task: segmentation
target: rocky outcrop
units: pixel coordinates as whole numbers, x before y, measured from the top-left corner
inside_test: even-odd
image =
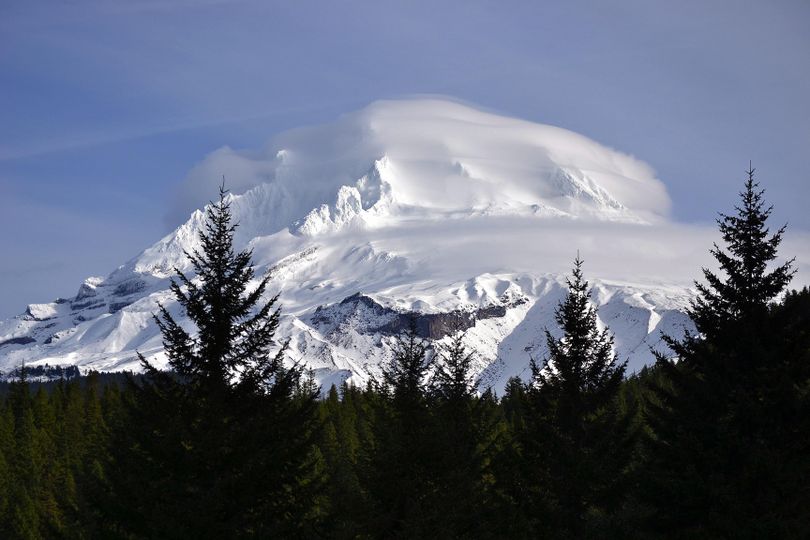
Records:
[[[16,337],[5,340],[0,343],[0,347],[8,345],[25,345],[37,342],[36,340],[28,336],[22,336],[20,337]]]
[[[426,339],[437,340],[458,331],[464,331],[474,326],[477,321],[505,316],[508,308],[524,304],[529,300],[522,297],[504,298],[502,303],[477,308],[461,309],[440,313],[423,313],[412,311],[399,311],[383,306],[370,297],[361,293],[357,293],[346,298],[336,305],[318,307],[310,318],[310,323],[317,328],[332,332],[349,324],[357,330],[366,334],[377,333],[388,336],[401,334],[413,326],[418,336]]]

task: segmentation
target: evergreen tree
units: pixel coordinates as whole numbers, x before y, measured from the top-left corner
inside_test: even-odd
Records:
[[[436,489],[430,506],[440,528],[436,530],[437,536],[449,538],[481,538],[489,535],[494,516],[490,513],[493,483],[492,462],[502,438],[500,419],[496,400],[489,390],[480,398],[475,391],[472,370],[474,353],[465,347],[463,331],[457,330],[446,345],[437,347],[431,404],[433,434],[429,443],[433,454],[431,461]],[[474,521],[469,516],[478,516]]]
[[[464,334],[461,330],[456,330],[449,343],[438,350],[438,360],[434,374],[433,385],[435,391],[441,400],[450,404],[461,405],[469,402],[475,394],[473,386],[473,378],[471,373],[472,363],[474,359],[474,353],[468,350],[463,342]]]
[[[510,431],[519,432],[524,429],[529,407],[528,398],[527,394],[529,390],[528,386],[522,381],[520,377],[515,376],[508,378],[504,391],[504,396],[501,401],[505,421],[510,425]]]
[[[711,251],[725,276],[702,270],[707,283],[697,283],[699,294],[689,311],[698,331],[679,340],[664,336],[675,358],[659,354],[659,367],[666,380],[653,388],[655,392],[647,407],[653,435],[649,442],[650,463],[640,498],[650,504],[648,524],[652,530],[669,529],[674,536],[729,537],[783,537],[791,534],[783,513],[786,501],[801,496],[795,477],[783,469],[784,463],[795,463],[795,437],[799,436],[796,412],[801,409],[800,381],[789,376],[803,370],[806,359],[780,355],[787,336],[772,315],[771,302],[784,290],[794,273],[792,260],[773,266],[785,227],[770,234],[766,223],[771,213],[755,180],[751,167],[735,215],[721,215],[718,223],[727,251],[715,246]]]
[[[507,381],[503,397],[500,401],[500,420],[499,429],[503,435],[502,440],[493,459],[493,500],[490,506],[490,522],[494,531],[499,531],[503,537],[514,538],[529,538],[537,535],[533,530],[532,521],[536,521],[538,509],[530,495],[530,479],[536,478],[533,467],[526,460],[523,444],[529,442],[528,425],[532,417],[528,385],[515,375]]]
[[[529,388],[529,399],[532,415],[528,420],[523,449],[531,477],[530,495],[536,502],[535,528],[555,537],[568,538],[611,536],[618,534],[611,519],[621,505],[627,470],[633,455],[634,431],[630,418],[620,413],[618,399],[626,364],[620,363],[613,352],[613,339],[607,328],[599,330],[595,308],[591,304],[589,286],[582,273],[582,262],[577,256],[572,278],[567,280],[568,294],[556,311],[556,321],[563,333],[559,339],[546,329],[546,338],[549,354],[542,367],[532,360],[532,384]]]
[[[368,486],[371,511],[365,533],[375,537],[406,538],[430,536],[436,528],[431,507],[428,503],[429,495],[434,489],[434,478],[431,472],[431,419],[426,384],[429,364],[427,343],[417,335],[415,325],[411,324],[405,335],[396,337],[392,362],[383,372],[383,385],[372,385],[383,399],[376,401],[374,429],[375,448],[366,464],[363,482]]]
[[[402,408],[424,406],[426,397],[426,389],[425,382],[430,364],[427,356],[429,350],[427,342],[419,337],[413,321],[404,336],[399,336],[394,344],[392,362],[383,372],[383,378],[387,391],[391,392],[393,400]]]
[[[702,272],[707,283],[695,282],[699,293],[690,310],[690,315],[702,337],[708,340],[721,336],[727,327],[738,327],[739,323],[764,316],[769,302],[785,289],[795,272],[792,259],[774,268],[768,268],[776,257],[786,226],[783,226],[771,235],[766,223],[772,212],[772,206],[765,207],[763,198],[764,190],[758,189],[758,183],[754,181],[754,168],[749,168],[743,192],[740,194],[741,202],[734,215],[721,214],[717,222],[728,253],[715,244],[711,252],[725,275],[724,279],[705,267]],[[676,353],[686,352],[683,348],[695,343],[698,338],[690,335],[683,344],[669,339]]]
[[[0,533],[8,534],[5,525],[9,523],[9,509],[13,502],[10,497],[13,484],[13,461],[15,447],[14,432],[14,422],[8,402],[8,400],[2,399],[0,402]]]
[[[105,463],[108,459],[109,430],[103,415],[101,402],[98,397],[99,387],[99,373],[92,372],[84,376],[66,383],[62,380],[50,396],[61,415],[58,446],[59,457],[64,462],[65,476],[61,487],[57,484],[59,504],[65,514],[65,537],[97,537],[102,528],[105,517],[99,514],[98,498],[103,495],[99,489],[106,479]]]
[[[14,450],[11,455],[12,475],[12,483],[9,497],[11,504],[8,510],[8,521],[6,525],[6,533],[10,538],[35,539],[45,536],[47,528],[40,503],[42,491],[43,464],[30,394],[24,366],[20,371],[20,379],[12,383],[9,396],[9,402],[14,424]]]
[[[780,525],[779,532],[787,536],[800,537],[810,530],[810,492],[807,488],[807,480],[810,476],[810,392],[810,288],[805,287],[800,291],[788,292],[780,303],[772,306],[769,327],[776,335],[772,342],[775,346],[774,356],[779,359],[779,363],[765,384],[771,385],[772,389],[767,396],[772,401],[767,411],[771,418],[759,418],[758,422],[771,423],[766,435],[772,438],[767,442],[772,449],[765,478],[769,481],[766,517]]]
[[[35,426],[34,436],[35,444],[34,456],[38,463],[39,476],[36,491],[35,505],[44,531],[49,535],[64,534],[67,525],[64,513],[73,509],[76,497],[75,475],[67,456],[60,452],[57,443],[60,434],[57,425],[57,412],[45,389],[41,385],[34,394],[30,404]],[[78,433],[75,438],[80,438],[82,434]]]
[[[345,383],[340,394],[333,384],[326,398],[321,404],[321,410],[323,425],[321,448],[328,472],[329,516],[324,526],[331,538],[355,538],[359,532],[358,521],[364,510],[364,504],[358,471],[358,464],[360,459],[361,443],[358,431],[359,420],[355,404],[357,393]]]
[[[133,385],[127,421],[115,445],[124,449],[116,458],[120,473],[112,485],[118,500],[117,517],[121,528],[141,536],[177,537],[307,536],[318,509],[320,466],[315,450],[317,421],[316,389],[304,381],[301,367],[284,365],[286,346],[275,339],[280,317],[276,296],[263,303],[270,276],[263,276],[255,286],[251,251],[234,252],[233,239],[237,225],[233,224],[227,192],[221,187],[219,201],[206,207],[206,226],[199,236],[200,249],[186,253],[196,274],[193,278],[178,270],[170,286],[176,300],[198,331],[194,335],[179,324],[166,306],[160,306],[156,321],[161,330],[171,372],[161,372],[141,357],[147,377],[142,385]]]
[[[254,274],[251,249],[234,253],[233,238],[237,225],[233,223],[226,191],[221,187],[219,203],[207,205],[205,229],[199,236],[201,251],[196,249],[186,254],[198,279],[191,279],[178,269],[170,291],[199,332],[193,337],[179,324],[164,306],[160,306],[160,316],[155,319],[163,335],[165,348],[172,371],[182,380],[185,391],[206,396],[234,393],[251,395],[275,392],[290,395],[302,376],[299,368],[286,369],[283,362],[286,346],[276,347],[275,335],[279,323],[280,309],[276,307],[278,295],[261,304],[269,283],[269,275],[264,276],[253,289],[249,290]],[[148,373],[154,373],[155,369],[142,357],[142,362]]]

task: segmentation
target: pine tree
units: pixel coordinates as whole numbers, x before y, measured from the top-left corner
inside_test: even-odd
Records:
[[[474,355],[473,351],[468,351],[463,340],[464,332],[457,330],[447,345],[439,349],[438,354],[439,361],[436,365],[433,382],[433,386],[439,397],[449,403],[463,403],[468,401],[475,395],[473,387],[473,379],[471,371]]]
[[[538,509],[531,495],[537,491],[530,486],[535,478],[533,466],[527,462],[524,443],[531,443],[531,437],[528,431],[529,422],[535,420],[531,412],[531,408],[529,386],[516,376],[512,376],[507,382],[500,404],[502,418],[500,427],[504,434],[503,440],[493,460],[494,483],[493,490],[494,494],[490,512],[494,530],[499,531],[504,537],[515,538],[529,538],[538,535],[533,529],[532,521],[536,522]]]
[[[163,335],[164,345],[172,371],[184,381],[184,388],[192,392],[200,390],[206,395],[226,393],[264,394],[275,391],[290,394],[301,378],[301,369],[286,370],[283,361],[287,346],[276,347],[275,335],[280,319],[280,309],[276,307],[278,295],[260,305],[268,287],[270,276],[266,275],[249,291],[254,275],[251,249],[234,253],[233,240],[237,225],[233,224],[227,192],[221,186],[219,203],[207,205],[205,229],[199,236],[201,251],[196,249],[186,254],[197,276],[196,280],[177,270],[171,285],[172,294],[199,331],[196,336],[189,335],[164,306],[159,306],[160,316],[155,319]],[[142,362],[148,373],[156,371],[143,357]]]
[[[768,490],[771,496],[767,501],[769,519],[777,521],[784,536],[800,537],[810,529],[810,492],[807,488],[807,480],[810,476],[810,393],[810,288],[805,287],[800,291],[789,291],[782,301],[771,307],[770,326],[774,331],[774,356],[781,361],[766,382],[772,389],[768,396],[771,401],[768,411],[770,417],[761,419],[763,423],[771,422],[766,434],[772,452],[768,470],[764,471],[770,484]]]
[[[721,213],[717,223],[726,246],[727,252],[715,244],[711,250],[724,276],[719,275],[706,268],[701,269],[706,283],[694,282],[699,294],[692,303],[689,314],[697,329],[697,334],[688,333],[680,340],[664,335],[664,340],[681,363],[683,369],[695,369],[705,375],[712,371],[717,379],[733,379],[758,377],[757,371],[768,367],[761,364],[769,356],[762,349],[761,330],[768,313],[769,304],[785,289],[795,273],[794,258],[772,268],[786,227],[782,226],[773,235],[769,232],[767,221],[772,212],[772,206],[765,207],[763,193],[754,179],[754,168],[748,168],[744,190],[740,193],[741,205],[735,206],[736,214],[728,215]],[[708,356],[700,353],[712,347],[723,350],[724,354]]]
[[[742,321],[764,315],[768,304],[785,289],[795,273],[792,259],[772,269],[768,268],[775,259],[787,226],[783,226],[771,235],[766,223],[772,212],[773,206],[764,207],[763,192],[754,179],[754,169],[749,167],[744,189],[740,194],[741,202],[734,215],[721,214],[717,222],[728,253],[715,244],[711,252],[725,275],[725,280],[705,267],[702,272],[707,283],[695,282],[699,293],[689,313],[702,337],[711,340],[729,326],[735,326]],[[670,340],[677,354],[680,344]],[[692,341],[687,338],[686,345]]]
[[[57,440],[59,436],[57,425],[57,414],[52,402],[43,386],[39,386],[31,401],[35,430],[35,456],[39,463],[40,475],[36,489],[35,503],[41,518],[42,528],[50,534],[64,534],[66,525],[65,520],[65,510],[71,510],[75,502],[76,492],[73,473],[67,459],[59,451]],[[81,437],[80,432],[77,437]]]
[[[595,308],[591,305],[589,286],[582,273],[582,259],[576,258],[572,278],[567,280],[568,294],[556,310],[555,318],[563,334],[559,339],[546,329],[546,338],[549,354],[542,366],[532,360],[532,383],[529,394],[532,417],[528,420],[527,438],[523,444],[528,467],[536,472],[531,492],[540,514],[535,517],[536,526],[555,537],[583,537],[610,536],[617,534],[610,519],[621,505],[626,471],[633,455],[634,431],[628,418],[620,414],[618,400],[626,364],[619,362],[613,351],[613,339],[607,328],[599,330]]]
[[[613,339],[607,328],[600,330],[597,323],[596,309],[591,305],[589,284],[584,278],[582,271],[583,261],[577,256],[571,279],[567,280],[568,294],[555,313],[555,320],[564,334],[558,339],[546,328],[545,335],[549,354],[543,367],[532,361],[532,376],[537,388],[561,405],[557,413],[564,421],[576,425],[591,411],[597,410],[612,399],[614,390],[623,379],[625,364],[619,363],[613,352]]]
[[[402,406],[418,406],[424,404],[426,393],[425,381],[430,364],[427,356],[429,348],[426,342],[419,337],[413,321],[404,336],[398,336],[393,348],[393,358],[391,363],[383,372],[383,379],[394,400]]]
[[[39,503],[42,488],[43,462],[38,443],[38,434],[35,422],[29,387],[26,376],[26,371],[24,367],[20,371],[20,379],[12,383],[9,395],[9,402],[14,422],[14,450],[11,455],[12,481],[7,529],[9,537],[31,539],[41,538],[47,530],[44,522],[43,509]]]
[[[317,389],[306,383],[301,367],[285,365],[286,346],[275,339],[280,319],[277,295],[264,302],[270,278],[266,275],[255,284],[251,250],[235,252],[233,242],[236,226],[232,221],[228,193],[221,187],[219,201],[207,206],[205,228],[199,233],[200,249],[186,253],[196,275],[189,276],[178,270],[170,285],[176,301],[196,328],[196,334],[187,331],[162,304],[155,319],[161,331],[170,371],[161,372],[141,357],[147,377],[143,384],[133,385],[127,423],[116,445],[126,450],[115,458],[124,470],[112,487],[121,503],[116,511],[122,527],[140,535],[169,537],[212,536],[224,537],[290,535],[304,536],[315,519],[321,471],[316,455]]]
[[[330,531],[331,538],[356,538],[358,531],[358,521],[365,508],[358,473],[358,466],[360,447],[357,412],[355,408],[353,392],[345,383],[342,387],[342,398],[334,384],[330,389],[326,398],[321,404],[321,411],[324,427],[320,446],[326,462],[328,474],[328,488],[330,504],[328,518],[323,528]]]
[[[364,483],[367,487],[372,511],[365,526],[365,533],[374,537],[424,537],[436,528],[432,524],[432,510],[427,503],[427,495],[433,491],[434,479],[430,471],[431,419],[427,396],[426,380],[429,367],[428,345],[416,332],[414,323],[403,336],[397,336],[394,344],[392,362],[383,372],[383,385],[372,385],[372,392],[379,392],[381,398],[375,404],[374,438],[376,445],[363,470]]]
[[[431,404],[433,433],[430,443],[433,456],[430,460],[436,489],[430,506],[440,527],[436,532],[438,536],[450,538],[484,538],[493,518],[488,514],[492,495],[492,461],[501,441],[501,435],[497,402],[489,390],[480,398],[475,391],[472,369],[475,354],[464,345],[464,332],[457,329],[447,344],[437,348],[432,386]],[[469,516],[479,516],[472,521]]]
[[[14,434],[14,420],[7,399],[0,399],[0,534],[8,534],[9,532],[6,527],[9,522],[9,509],[13,502],[11,499],[11,494],[13,483],[13,470],[12,468],[15,445]]]
[[[664,336],[674,358],[659,353],[658,365],[665,381],[653,387],[654,395],[647,407],[653,435],[649,442],[650,463],[640,498],[650,504],[649,526],[656,529],[667,527],[675,534],[713,536],[739,536],[741,530],[751,537],[782,537],[787,535],[786,520],[778,515],[786,498],[797,496],[795,480],[781,466],[791,461],[796,430],[795,410],[801,407],[795,382],[788,375],[800,360],[779,354],[787,337],[772,316],[771,302],[784,290],[794,273],[793,260],[774,266],[785,226],[770,234],[766,223],[773,209],[764,205],[763,192],[754,180],[754,171],[751,167],[735,215],[721,215],[718,223],[727,251],[715,245],[711,251],[724,275],[702,270],[706,283],[697,283],[698,294],[689,311],[698,333],[687,333],[683,339]]]

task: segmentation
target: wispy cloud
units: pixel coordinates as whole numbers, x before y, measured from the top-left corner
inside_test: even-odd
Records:
[[[53,140],[39,141],[32,144],[16,146],[0,146],[0,161],[8,161],[35,157],[83,148],[91,148],[119,142],[144,138],[158,135],[210,128],[271,118],[281,115],[316,111],[335,106],[337,104],[327,102],[298,107],[289,107],[236,116],[230,116],[200,120],[187,120],[149,126],[133,126],[88,133],[77,133]]]

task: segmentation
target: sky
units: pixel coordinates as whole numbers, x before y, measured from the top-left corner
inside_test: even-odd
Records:
[[[731,211],[750,159],[774,209],[774,224],[788,222],[793,231],[810,231],[810,41],[810,4],[804,0],[743,1],[519,1],[396,2],[384,1],[306,2],[156,0],[0,1],[0,239],[0,317],[23,312],[26,304],[74,295],[85,276],[105,275],[182,222],[183,180],[207,155],[221,147],[257,148],[276,134],[294,127],[325,123],[376,100],[426,94],[448,96],[508,115],[572,130],[647,162],[666,186],[672,200],[672,220],[685,224],[710,224],[718,211]]]

